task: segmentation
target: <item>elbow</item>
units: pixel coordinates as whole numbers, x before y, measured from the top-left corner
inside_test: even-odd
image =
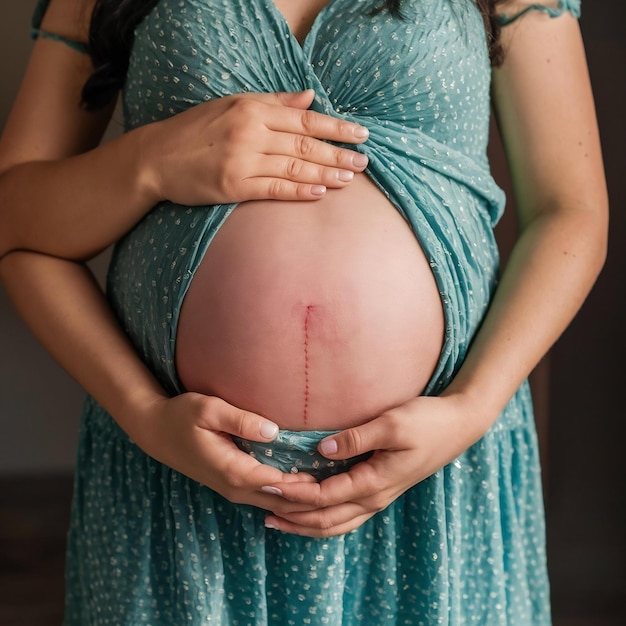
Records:
[[[21,249],[21,247],[11,230],[10,225],[4,224],[4,220],[0,220],[0,261],[1,261],[10,254]]]
[[[17,253],[26,253],[37,254],[80,263],[85,263],[92,260],[106,250],[108,246],[100,247],[87,247],[84,242],[76,238],[56,238],[50,242],[45,241],[37,242],[37,245],[31,245],[29,237],[20,238],[18,233],[0,221],[0,262],[7,257]]]
[[[594,263],[593,267],[595,271],[595,279],[599,276],[603,269],[606,263],[608,255],[608,228],[603,231],[598,242],[593,261]]]
[[[606,192],[596,205],[594,228],[595,253],[593,261],[595,262],[596,275],[600,274],[607,260],[609,245],[609,204],[608,195]]]
[[[81,254],[79,253],[70,255],[64,254],[58,254],[44,250],[36,250],[17,246],[13,247],[1,245],[5,242],[0,242],[0,284],[5,281],[6,274],[10,268],[15,267],[15,263],[25,259],[38,257],[39,258],[46,257],[60,261],[65,261],[80,265],[86,265],[108,249],[105,248],[101,251],[95,253]]]
[[[10,242],[5,241],[5,237],[3,237],[0,230],[0,262],[9,254],[13,251],[9,243]]]
[[[588,210],[582,211],[583,223],[578,226],[585,253],[585,262],[589,276],[593,284],[601,273],[607,261],[609,241],[609,220],[608,201],[605,200],[597,202],[592,210]]]
[[[18,237],[16,235],[11,229],[9,224],[4,224],[4,220],[0,220],[0,262],[13,253],[22,251],[26,251],[26,247],[21,244]]]
[[[100,237],[96,234],[88,215],[81,220],[73,220],[59,208],[61,191],[55,190],[47,196],[48,183],[40,184],[40,169],[49,167],[53,161],[37,161],[8,162],[0,153],[0,260],[17,251],[37,253],[71,261],[86,262],[99,255],[109,244],[103,245]],[[49,181],[52,176],[49,172],[44,180]],[[37,168],[33,174],[32,168]]]
[[[19,262],[25,254],[30,254],[18,249],[12,250],[6,250],[3,248],[0,257],[0,284],[5,286],[6,289],[10,275],[15,273],[16,267],[16,262]]]
[[[606,262],[608,255],[609,232],[608,225],[608,219],[607,224],[602,230],[600,241],[598,245],[597,260],[597,266],[598,272],[599,274]]]

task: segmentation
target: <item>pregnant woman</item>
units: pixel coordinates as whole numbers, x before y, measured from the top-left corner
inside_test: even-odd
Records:
[[[606,199],[595,117],[577,23],[578,0],[541,4],[455,0],[209,1],[42,1],[34,20],[38,43],[0,147],[0,270],[9,294],[38,337],[90,393],[83,416],[67,565],[66,626],[160,624],[474,624],[532,626],[550,623],[538,452],[526,376],[574,316],[601,267],[605,250]],[[493,229],[504,209],[504,196],[490,175],[486,154],[491,103],[495,108],[509,158],[520,209],[521,236],[501,277]],[[105,301],[80,261],[116,240]],[[126,134],[96,148],[122,85]]]

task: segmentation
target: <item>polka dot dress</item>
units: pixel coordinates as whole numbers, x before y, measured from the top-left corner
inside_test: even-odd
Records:
[[[299,537],[264,528],[264,511],[236,504],[144,455],[91,398],[86,402],[82,426],[68,552],[65,626],[190,626],[412,625],[543,626],[550,623],[540,471],[530,396],[525,382],[486,436],[446,467],[408,491],[385,510],[348,535],[322,540]],[[426,393],[440,393],[459,368],[492,297],[498,270],[498,254],[492,231],[504,208],[503,194],[492,179],[486,156],[489,120],[490,67],[482,18],[471,0],[404,0],[403,19],[369,11],[377,4],[369,0],[330,0],[300,45],[271,0],[161,0],[138,27],[123,97],[127,129],[167,118],[204,101],[235,93],[315,89],[314,109],[368,126],[371,138],[357,149],[369,156],[368,174],[410,224],[428,257],[440,291],[446,319],[445,347]],[[140,353],[170,392],[181,391],[174,367],[176,326],[183,298],[207,246],[234,206],[189,207],[162,202],[116,246],[107,284],[111,303]],[[324,433],[284,433],[272,446],[259,448],[241,440],[238,445],[262,461],[319,473],[319,478],[347,467],[330,467],[312,453]],[[555,17],[567,10],[578,16],[579,0],[529,7]]]

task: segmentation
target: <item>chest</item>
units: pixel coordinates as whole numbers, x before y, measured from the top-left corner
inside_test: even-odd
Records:
[[[267,0],[274,3],[277,10],[284,18],[291,32],[297,41],[302,45],[315,20],[320,11],[329,3],[329,0]]]
[[[313,88],[318,95],[316,106],[327,113],[355,118],[372,125],[368,119],[420,130],[459,147],[482,144],[488,123],[490,70],[483,20],[472,0],[404,0],[400,19],[385,11],[374,13],[377,0],[161,0],[137,29],[124,93],[126,127],[131,128],[173,115],[206,100],[243,92],[280,92]]]

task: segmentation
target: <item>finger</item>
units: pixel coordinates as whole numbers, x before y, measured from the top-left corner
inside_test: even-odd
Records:
[[[219,127],[224,129],[224,136],[230,143],[245,144],[251,141],[260,142],[260,138],[269,136],[270,148],[274,141],[274,134],[285,134],[292,137],[291,141],[307,139],[327,142],[357,144],[364,142],[369,137],[369,131],[359,124],[313,111],[263,103],[253,98],[236,97],[229,99],[225,106],[224,116],[213,119],[219,123]],[[297,152],[293,156],[299,156]]]
[[[311,475],[305,472],[299,472],[295,474],[282,472],[274,466],[263,463],[247,452],[238,447],[230,435],[224,432],[213,432],[209,434],[213,442],[212,449],[207,451],[207,455],[213,455],[219,441],[220,458],[213,459],[214,465],[218,466],[225,476],[235,478],[230,482],[234,484],[241,480],[240,487],[250,486],[261,493],[276,495],[280,495],[280,490],[263,487],[273,483],[279,483],[284,485],[313,483],[317,484],[317,480]]]
[[[309,109],[303,111],[295,107],[276,107],[274,114],[266,119],[266,127],[272,130],[313,137],[333,141],[357,144],[366,141],[369,136],[369,130],[360,124],[314,111]]]
[[[318,480],[312,475],[302,471],[294,474],[292,473],[282,473],[283,478],[282,483],[301,483],[318,484]]]
[[[279,429],[277,424],[257,414],[235,407],[216,397],[206,397],[200,422],[200,426],[211,430],[230,434],[254,441],[266,442],[271,441],[277,436]]]
[[[260,154],[256,159],[255,168],[258,172],[258,176],[270,178],[275,178],[313,185],[319,185],[329,188],[341,188],[348,184],[354,177],[354,170],[326,166],[294,157],[279,155]]]
[[[295,132],[288,132],[280,131],[270,135],[265,146],[259,147],[263,155],[275,155],[292,157],[315,164],[358,172],[362,171],[367,167],[368,161],[367,156],[350,149],[338,147],[314,137],[300,134]]]
[[[326,508],[349,502],[353,502],[378,495],[382,495],[387,486],[386,473],[383,473],[385,452],[376,454],[366,461],[359,463],[346,472],[328,478],[319,483],[266,483],[271,487],[280,491],[283,498],[292,502],[306,504],[316,508]]]
[[[239,494],[252,492],[258,500],[264,499],[276,506],[280,504],[282,508],[291,504],[276,494],[261,490],[262,486],[271,483],[289,484],[291,480],[290,474],[285,474],[275,467],[261,463],[249,454],[239,449],[228,435],[223,433],[218,436],[228,445],[219,448],[220,452],[219,458],[215,458],[214,451],[211,466],[211,472],[216,473],[224,477],[228,490],[228,494],[222,494],[236,502]],[[310,505],[295,506],[302,510],[311,510]],[[207,485],[215,476],[207,475]],[[299,481],[304,482],[307,477],[303,474]],[[213,450],[217,449],[217,445],[213,445]],[[290,503],[298,505],[301,503]]]
[[[349,522],[340,525],[327,528],[320,528],[303,526],[275,516],[268,516],[265,521],[266,528],[277,531],[303,536],[318,538],[325,538],[345,534],[359,527],[369,519],[371,518],[373,514],[365,514],[355,518]]]
[[[401,450],[406,449],[409,443],[402,428],[402,421],[393,414],[383,414],[383,415],[359,426],[347,429],[337,434],[322,440],[318,447],[319,451],[328,458],[335,459],[346,459],[377,450]]]
[[[314,508],[307,504],[293,503],[288,501],[276,494],[262,490],[261,485],[273,481],[292,481],[291,475],[283,473],[276,468],[261,463],[246,453],[242,452],[233,443],[233,448],[229,448],[215,466],[218,472],[226,478],[220,493],[229,500],[235,503],[250,504],[281,515],[299,512],[310,512]],[[300,473],[299,481],[315,480],[313,477],[304,473]],[[205,483],[210,485],[214,476],[208,474]]]
[[[313,101],[314,91],[311,89],[299,92],[280,92],[267,94],[257,93],[242,94],[230,97],[235,106],[253,101],[268,105],[274,109],[262,116],[266,127],[273,130],[305,135],[333,141],[351,143],[363,143],[369,136],[369,130],[360,124],[336,117],[314,111],[309,109]]]
[[[260,493],[261,498],[257,506],[260,506],[267,511],[271,511],[275,516],[288,518],[291,514],[305,513],[312,513],[320,510],[308,505],[289,502],[277,496]]]
[[[299,183],[280,178],[262,177],[245,179],[240,186],[242,198],[242,200],[260,198],[273,200],[294,201],[311,201],[318,200],[326,194],[327,190],[327,186],[304,183]]]
[[[309,528],[318,528],[322,530],[343,525],[362,515],[371,514],[375,512],[370,510],[361,503],[348,502],[336,506],[323,509],[304,510],[281,513],[272,509],[273,516],[279,518],[288,522]]]

